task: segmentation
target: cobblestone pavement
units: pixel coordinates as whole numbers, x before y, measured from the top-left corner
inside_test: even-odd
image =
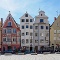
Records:
[[[41,54],[35,55],[27,54],[25,55],[0,55],[0,60],[60,60],[60,54]]]

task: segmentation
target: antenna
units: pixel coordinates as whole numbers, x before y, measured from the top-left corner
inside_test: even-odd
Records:
[[[40,7],[39,10],[40,12]]]
[[[56,12],[58,17],[58,10]]]
[[[26,12],[27,14],[27,11]]]

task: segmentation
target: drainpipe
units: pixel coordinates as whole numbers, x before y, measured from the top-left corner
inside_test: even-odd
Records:
[[[3,18],[1,18],[1,53],[2,51],[2,30],[3,22]]]

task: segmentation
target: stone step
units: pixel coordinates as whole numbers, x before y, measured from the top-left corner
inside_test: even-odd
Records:
[[[12,55],[12,53],[6,53],[3,55]]]
[[[42,54],[50,54],[50,52],[45,52]]]
[[[37,53],[31,53],[31,55],[37,55]]]
[[[23,53],[17,53],[17,55],[26,55]]]

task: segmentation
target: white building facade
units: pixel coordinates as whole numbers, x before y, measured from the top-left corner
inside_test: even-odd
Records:
[[[44,11],[39,11],[39,15],[37,16],[35,16],[35,21],[33,25],[34,26],[33,29],[33,37],[34,43],[33,44],[36,51],[39,50],[40,51],[42,47],[48,47],[49,45],[49,39],[50,41],[49,33],[50,29],[49,31],[49,26],[48,17],[46,16]]]
[[[31,16],[26,12],[20,19],[20,23],[21,35],[21,46],[24,50],[24,48],[29,51],[33,51],[33,22],[34,20],[32,16]]]

